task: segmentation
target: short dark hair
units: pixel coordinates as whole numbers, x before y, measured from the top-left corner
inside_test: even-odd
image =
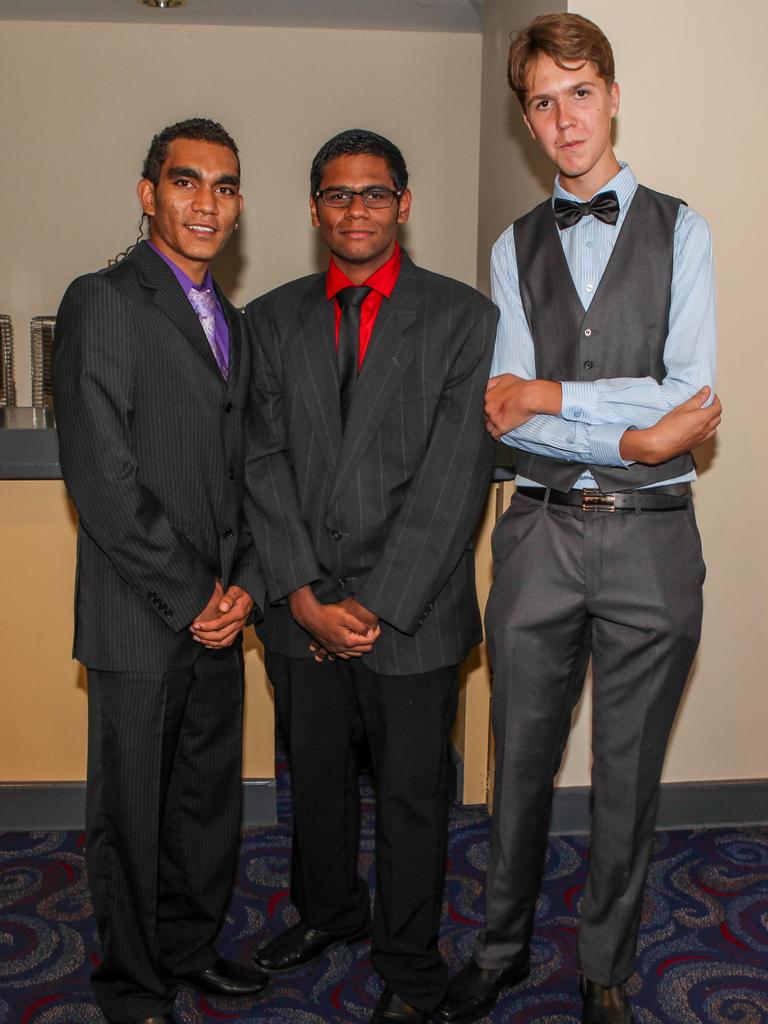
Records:
[[[151,143],[142,168],[142,177],[149,180],[155,185],[159,184],[161,168],[167,157],[169,144],[177,138],[192,139],[222,145],[230,149],[238,159],[238,174],[240,168],[238,147],[227,131],[217,122],[204,118],[191,118],[168,126],[154,136]]]
[[[310,175],[310,191],[313,196],[320,187],[326,165],[335,158],[342,156],[360,154],[382,157],[386,162],[393,180],[395,190],[399,192],[404,191],[408,184],[408,173],[404,158],[400,150],[388,139],[371,131],[362,129],[351,129],[339,133],[323,145],[313,159]]]
[[[542,53],[547,55],[561,68],[568,68],[574,65],[582,66],[590,61],[596,65],[597,71],[609,87],[613,85],[615,74],[614,58],[610,43],[600,28],[588,19],[576,14],[550,14],[537,17],[517,33],[510,47],[508,58],[508,80],[524,111],[526,106],[526,94],[531,66]]]

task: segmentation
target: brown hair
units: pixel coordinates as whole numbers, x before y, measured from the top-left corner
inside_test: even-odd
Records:
[[[600,75],[609,87],[613,84],[615,74],[614,59],[611,45],[602,31],[592,22],[578,14],[549,14],[537,17],[517,33],[510,46],[507,73],[510,86],[525,111],[527,84],[530,68],[540,54],[547,54],[558,66],[569,69],[574,65],[582,66],[589,61],[594,62]]]

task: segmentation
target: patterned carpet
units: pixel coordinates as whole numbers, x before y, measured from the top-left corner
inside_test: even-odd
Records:
[[[768,1020],[768,827],[659,833],[645,901],[638,966],[628,985],[638,1024],[766,1024]],[[104,1024],[92,999],[87,975],[99,956],[84,869],[83,836],[75,832],[0,834],[0,1024]],[[577,836],[551,839],[544,888],[538,905],[531,977],[501,999],[488,1021],[504,1024],[577,1024],[579,1017],[575,960],[575,932],[588,852],[587,840]],[[340,948],[300,972],[274,980],[264,998],[235,1003],[209,999],[181,988],[174,1011],[182,1024],[314,1024],[367,1021],[382,984],[370,967],[368,943]],[[222,954],[248,962],[250,951],[296,919],[287,895],[290,834],[290,805],[283,780],[278,790],[279,825],[244,831],[237,884],[220,947]],[[483,880],[488,848],[488,817],[477,809],[456,807],[452,815],[441,949],[452,971],[470,957],[476,928],[483,922]],[[361,870],[373,884],[373,802],[366,788]]]

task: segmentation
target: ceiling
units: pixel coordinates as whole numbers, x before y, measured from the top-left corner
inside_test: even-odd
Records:
[[[0,20],[36,20],[139,23],[186,25],[198,24],[387,29],[419,31],[480,32],[482,0],[187,0],[186,6],[174,9],[151,9],[134,0],[0,0]]]

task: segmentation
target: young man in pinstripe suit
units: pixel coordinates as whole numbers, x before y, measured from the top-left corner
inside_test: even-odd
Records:
[[[254,508],[252,525],[267,579],[265,618],[259,629],[291,760],[295,820],[291,893],[302,920],[256,953],[256,966],[273,973],[294,970],[336,945],[373,936],[371,958],[386,985],[373,1015],[373,1022],[421,1022],[443,996],[447,977],[437,947],[442,895],[448,811],[448,736],[455,715],[460,661],[481,638],[471,539],[489,484],[492,446],[484,430],[482,404],[497,319],[496,307],[472,288],[416,267],[397,243],[398,228],[408,220],[412,201],[403,156],[391,142],[371,132],[353,129],[332,139],[318,152],[311,170],[310,217],[331,252],[328,271],[293,282],[250,304],[245,315],[254,343],[251,404],[254,430],[246,464]],[[377,892],[372,922],[368,888],[357,872],[360,818],[357,753],[363,737],[370,748],[377,802]]]
[[[224,918],[234,874],[240,823],[242,676],[240,633],[263,589],[251,540],[242,518],[243,425],[249,369],[241,317],[216,286],[207,268],[233,232],[242,208],[238,147],[219,124],[197,118],[168,127],[153,139],[137,191],[150,235],[110,269],[78,278],[64,296],[57,319],[53,371],[62,474],[79,515],[75,655],[88,669],[89,731],[86,842],[87,869],[103,957],[92,978],[96,998],[107,1019],[118,1024],[168,1024],[177,985],[184,984],[217,996],[253,996],[267,985],[264,974],[219,958],[213,945]]]

